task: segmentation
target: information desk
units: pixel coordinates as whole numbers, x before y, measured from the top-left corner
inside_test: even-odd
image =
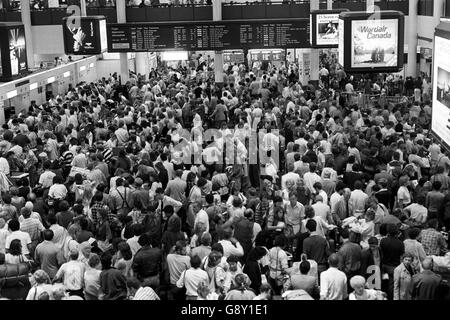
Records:
[[[108,52],[136,52],[178,50],[188,51],[246,49],[281,48],[310,48],[309,37],[309,19],[283,19],[281,20],[255,20],[247,21],[237,20],[233,21],[168,23],[107,24],[108,40]]]

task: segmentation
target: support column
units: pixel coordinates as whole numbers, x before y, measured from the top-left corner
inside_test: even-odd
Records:
[[[86,0],[80,0],[80,4],[81,16],[86,17],[87,15],[86,4]]]
[[[4,101],[2,100],[0,100],[0,125],[6,124],[5,123],[5,118]]]
[[[146,52],[139,52],[137,53],[136,54],[136,59],[135,63],[136,67],[135,73],[143,75],[147,80],[147,76],[149,72],[149,71],[147,67],[147,61],[148,53]]]
[[[215,51],[214,60],[214,65],[215,83],[219,85],[220,86],[222,86],[223,82],[224,75],[223,66],[223,56],[222,51]],[[212,3],[213,17],[213,21],[221,21],[222,19],[222,0],[213,0]]]
[[[125,84],[129,79],[128,57],[128,53],[120,53],[120,74],[122,82],[122,84]],[[126,4],[125,0],[117,0],[116,2],[117,22],[120,23],[126,23]]]
[[[333,8],[333,0],[327,0],[327,10],[332,10]]]
[[[319,54],[319,50],[317,49],[311,49],[310,60],[310,80],[313,84],[319,80],[320,62]],[[311,11],[315,10],[319,10],[320,8],[319,0],[310,0],[310,9]]]
[[[24,25],[26,45],[27,63],[29,68],[34,68],[35,66],[34,53],[31,24],[30,5],[30,4],[29,0],[21,0],[21,17],[23,25]]]
[[[369,12],[374,12],[375,8],[375,0],[366,0],[366,11]]]
[[[409,15],[407,19],[408,21],[407,29],[408,45],[408,60],[406,76],[410,76],[415,77],[417,76],[417,56],[418,34],[417,28],[418,10],[418,0],[409,0]]]

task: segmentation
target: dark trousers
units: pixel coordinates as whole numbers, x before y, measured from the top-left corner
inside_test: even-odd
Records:
[[[389,279],[387,280],[382,280],[382,291],[384,291],[387,295],[388,300],[393,300],[394,279],[394,271],[396,267],[395,266],[383,265],[382,268],[382,274],[388,273]]]
[[[186,298],[186,292],[184,288],[178,288],[176,285],[172,284],[170,286],[170,290],[168,296],[169,300],[177,300],[175,301],[181,300],[185,300]]]
[[[71,296],[79,296],[84,299],[85,299],[83,289],[78,289],[80,290],[66,290],[70,297]]]

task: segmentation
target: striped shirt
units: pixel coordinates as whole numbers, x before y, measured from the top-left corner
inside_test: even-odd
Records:
[[[71,151],[67,151],[62,155],[61,159],[64,167],[70,167],[74,156],[72,152]]]
[[[22,232],[26,232],[29,234],[32,241],[39,240],[40,238],[40,232],[45,230],[44,226],[42,224],[39,220],[32,218],[25,218],[20,224],[20,229]]]
[[[102,152],[102,153],[105,163],[109,164],[110,163],[113,156],[112,150],[108,149],[107,149]]]
[[[160,299],[153,289],[150,287],[140,287],[136,292],[132,300],[160,300]]]

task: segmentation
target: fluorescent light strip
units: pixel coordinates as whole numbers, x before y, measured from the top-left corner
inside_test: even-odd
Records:
[[[89,67],[92,68],[94,67],[94,63],[90,63]]]
[[[47,83],[49,84],[55,82],[56,78],[55,77],[51,77],[47,79]]]
[[[34,83],[30,84],[30,90],[34,90],[38,88],[38,83]]]
[[[71,73],[72,72],[68,71],[64,73],[63,76],[65,78],[69,77]]]
[[[86,70],[86,66],[81,66],[79,70],[82,71]]]

